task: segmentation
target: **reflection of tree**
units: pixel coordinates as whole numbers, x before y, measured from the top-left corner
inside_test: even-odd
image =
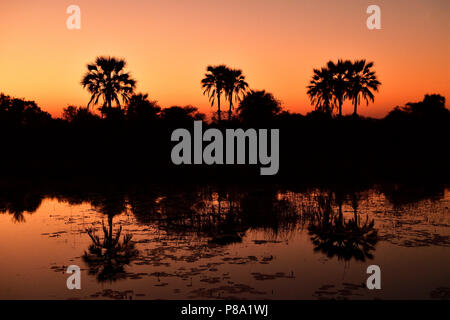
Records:
[[[91,201],[92,206],[98,211],[108,216],[109,234],[112,234],[113,220],[112,222],[114,216],[122,214],[126,210],[126,206],[124,196],[124,194],[120,192],[106,192],[99,197]]]
[[[184,232],[193,232],[199,235],[211,237],[211,242],[219,244],[226,244],[241,241],[241,233],[246,230],[242,225],[234,193],[225,191],[221,188],[203,187],[205,188],[183,190],[175,193],[170,192],[158,202],[158,223],[159,227],[169,232],[183,233]]]
[[[247,188],[243,189],[234,187],[227,188],[220,186],[188,187],[185,186],[181,189],[161,190],[162,191],[148,190],[135,192],[128,195],[128,202],[132,211],[139,223],[155,223],[160,229],[172,234],[178,235],[191,233],[210,238],[210,242],[223,245],[242,241],[242,237],[249,228],[262,228],[277,234],[281,231],[292,230],[299,217],[292,204],[288,199],[278,199],[277,189]]]
[[[292,202],[287,198],[279,198],[279,192],[274,188],[256,188],[246,192],[242,196],[240,202],[240,206],[243,223],[250,228],[260,228],[270,232],[274,235],[277,235],[281,232],[288,232],[294,230],[300,217]]]
[[[25,192],[22,190],[9,190],[6,195],[0,196],[0,213],[7,213],[11,214],[14,222],[25,222],[24,212],[26,212],[30,214],[34,213],[40,206],[42,201],[43,196],[41,194],[30,192]]]
[[[84,254],[83,259],[89,267],[89,273],[97,276],[97,280],[101,282],[108,281],[114,281],[125,277],[125,273],[124,266],[129,264],[139,253],[132,240],[132,235],[128,234],[124,235],[122,242],[120,239],[122,227],[120,226],[115,236],[113,234],[113,217],[120,214],[125,211],[125,202],[122,193],[107,193],[104,197],[92,201],[93,206],[100,212],[105,213],[108,217],[108,229],[103,223],[103,231],[104,235],[103,239],[95,235],[94,229],[88,229],[87,232],[92,241],[92,243]]]
[[[207,189],[203,193],[203,200],[206,208],[210,208],[207,212],[212,216],[206,221],[209,221],[208,231],[208,235],[210,238],[209,242],[219,245],[228,245],[234,243],[240,243],[248,227],[243,224],[242,217],[239,210],[238,200],[241,198],[236,193],[230,190],[226,190],[221,185],[215,192]]]
[[[396,208],[400,208],[406,205],[414,204],[424,200],[437,201],[444,197],[444,186],[441,184],[422,184],[418,185],[412,184],[388,184],[386,185],[381,185],[380,190],[385,196],[388,201]]]
[[[94,229],[88,229],[87,232],[92,241],[92,243],[84,254],[83,259],[87,264],[89,268],[89,274],[97,276],[97,280],[101,282],[108,281],[114,281],[125,277],[125,273],[124,266],[129,264],[139,253],[132,241],[132,234],[124,234],[122,242],[120,239],[122,227],[119,228],[115,236],[103,225],[104,238],[101,240],[99,236],[95,235]],[[112,231],[112,226],[108,229]]]
[[[336,256],[347,261],[353,259],[364,262],[366,258],[373,259],[372,251],[375,250],[375,246],[378,241],[377,231],[374,227],[374,220],[369,221],[367,217],[363,224],[358,220],[357,207],[355,204],[356,198],[354,197],[352,203],[354,211],[354,217],[346,222],[343,216],[341,207],[337,215],[333,210],[330,197],[319,196],[317,201],[318,203],[318,208],[314,214],[308,229],[311,240],[315,246],[314,250],[319,251],[325,254],[330,258]]]

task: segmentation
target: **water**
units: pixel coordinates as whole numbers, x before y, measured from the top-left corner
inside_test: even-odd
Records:
[[[191,186],[185,187],[150,186],[142,189],[82,193],[52,192],[13,192],[0,198],[0,299],[433,299],[450,298],[450,190],[442,187],[429,192],[396,186],[376,186],[368,189],[352,190],[250,186],[244,187]],[[82,271],[82,290],[67,290],[65,271],[68,265],[79,265]],[[374,264],[381,267],[381,290],[365,289],[367,267]],[[121,240],[113,244],[118,234]],[[123,239],[128,233],[132,238]]]

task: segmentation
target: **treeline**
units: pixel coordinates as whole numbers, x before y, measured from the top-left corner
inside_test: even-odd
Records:
[[[279,128],[298,125],[301,121],[326,122],[335,120],[360,121],[382,123],[388,123],[398,121],[404,123],[406,121],[437,125],[448,122],[450,115],[450,111],[445,107],[446,98],[438,94],[426,95],[422,101],[409,103],[394,108],[382,119],[348,116],[335,116],[316,110],[304,115],[297,113],[293,113],[283,109],[280,102],[272,94],[265,91],[255,91],[251,90],[241,100],[238,107],[229,120],[218,121],[217,112],[210,120],[194,106],[174,106],[167,108],[161,108],[156,101],[149,100],[148,94],[134,94],[130,97],[128,105],[122,107],[113,107],[101,114],[96,113],[84,107],[69,106],[63,110],[62,118],[54,118],[48,113],[42,110],[35,102],[0,94],[0,123],[2,128],[41,128],[52,127],[56,128],[65,126],[76,127],[94,127],[104,124],[123,126],[134,128],[169,127],[169,128],[190,127],[195,120],[201,120],[217,126],[230,127],[240,126],[244,127]]]
[[[381,84],[374,70],[374,63],[363,59],[354,61],[346,60],[330,61],[322,68],[313,70],[313,74],[306,89],[315,110],[304,116],[284,110],[280,102],[269,92],[250,89],[242,70],[232,68],[226,65],[208,66],[200,84],[204,95],[208,96],[212,107],[217,107],[217,111],[213,113],[211,122],[222,127],[231,127],[235,125],[265,127],[296,125],[302,120],[327,120],[344,118],[342,108],[345,100],[350,100],[353,106],[352,118],[359,118],[357,110],[362,101],[373,102]],[[62,118],[54,119],[46,112],[42,111],[35,102],[11,97],[1,94],[0,99],[0,123],[2,127],[43,127],[67,125],[85,127],[98,126],[103,124],[144,128],[161,126],[170,128],[190,126],[193,120],[206,120],[206,116],[192,106],[161,108],[156,101],[149,99],[149,95],[135,92],[137,82],[126,69],[127,62],[121,58],[99,56],[93,63],[86,64],[87,70],[79,83],[92,95],[86,107],[69,106],[63,110]],[[450,111],[445,106],[445,98],[439,95],[426,95],[423,101],[394,108],[384,120],[447,120]],[[228,118],[224,121],[222,114],[226,102]],[[93,111],[94,106],[98,106],[99,114]]]
[[[314,109],[305,115],[284,110],[280,102],[269,92],[250,89],[241,70],[222,65],[208,67],[200,85],[216,110],[210,120],[194,106],[177,106],[163,108],[145,93],[135,93],[136,82],[126,70],[125,60],[110,57],[98,57],[95,62],[87,65],[87,71],[80,84],[90,92],[91,98],[86,107],[70,106],[64,109],[61,118],[53,118],[32,101],[0,94],[0,147],[3,155],[0,159],[0,176],[17,175],[63,178],[75,176],[131,177],[186,181],[199,180],[248,180],[259,179],[258,166],[174,166],[170,160],[172,131],[177,128],[192,129],[194,120],[205,120],[205,127],[228,128],[280,128],[280,172],[264,181],[290,181],[297,182],[352,179],[365,180],[412,179],[434,179],[448,181],[449,171],[446,152],[449,140],[450,111],[446,107],[444,97],[437,94],[426,95],[423,100],[396,107],[382,120],[358,116],[357,109],[361,101],[372,102],[380,84],[371,63],[364,60],[328,62],[322,69],[314,69],[312,78],[307,88]],[[349,99],[355,108],[352,115],[344,117],[341,105]],[[224,109],[228,116],[222,117]],[[93,110],[97,106],[99,113]]]
[[[183,127],[192,130],[193,121],[206,118],[194,107],[174,107],[163,109],[145,95],[132,95],[127,106],[102,116],[80,107],[67,107],[61,119],[54,119],[32,102],[0,95],[0,145],[3,155],[0,159],[0,176],[36,176],[55,179],[65,179],[75,176],[96,176],[120,179],[137,178],[181,182],[206,180],[234,182],[260,180],[258,166],[174,166],[170,158],[172,146],[170,136],[173,129]],[[385,118],[381,119],[330,116],[320,111],[314,111],[306,115],[284,111],[278,101],[269,93],[262,91],[252,91],[243,98],[231,120],[219,120],[213,118],[205,127],[210,126],[224,129],[229,127],[280,128],[280,171],[276,176],[263,180],[299,183],[352,180],[382,181],[399,179],[448,181],[449,175],[447,156],[450,116],[443,97],[438,95],[428,95],[421,101],[394,108]]]

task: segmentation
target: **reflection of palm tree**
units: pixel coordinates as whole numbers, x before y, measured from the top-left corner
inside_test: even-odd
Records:
[[[366,63],[366,60],[357,60],[352,65],[351,72],[349,78],[350,81],[349,86],[349,95],[352,100],[354,106],[354,110],[353,115],[356,116],[357,114],[357,108],[360,103],[362,97],[366,102],[368,106],[369,100],[374,102],[374,95],[372,91],[378,91],[378,89],[381,84],[377,79],[375,72],[371,70],[374,64],[373,62]]]
[[[121,243],[120,239],[122,228],[121,226],[114,237],[113,234],[113,217],[122,213],[126,210],[126,206],[123,192],[108,193],[100,197],[96,198],[91,201],[93,207],[98,211],[108,216],[108,228],[103,223],[103,231],[104,235],[103,240],[96,236],[93,229],[88,229],[87,232],[92,241],[92,243],[84,254],[83,259],[88,265],[90,270],[90,274],[97,275],[98,281],[113,281],[125,277],[124,266],[129,264],[138,254],[138,251],[131,240],[132,236],[128,234],[124,236]]]
[[[102,98],[103,102],[102,112],[111,111],[113,100],[120,107],[120,96],[124,103],[128,101],[135,87],[136,83],[131,77],[129,73],[123,72],[126,65],[125,60],[112,57],[97,57],[95,63],[89,64],[87,65],[88,71],[83,78],[81,82],[82,86],[88,89],[88,90],[92,95],[88,104],[88,108],[91,103],[98,104],[100,98]]]
[[[378,240],[377,230],[374,227],[374,220],[370,221],[366,218],[365,223],[361,225],[357,218],[356,207],[354,207],[355,215],[353,219],[345,221],[342,214],[335,214],[331,206],[331,202],[322,199],[318,201],[319,207],[314,216],[308,228],[311,239],[315,247],[314,250],[319,251],[325,254],[330,258],[336,256],[347,261],[353,258],[359,261],[364,261],[367,259],[373,259],[372,253]]]
[[[113,281],[125,277],[125,273],[124,266],[129,264],[139,253],[132,241],[132,235],[128,234],[124,235],[122,242],[120,242],[122,228],[121,226],[114,237],[112,233],[112,225],[109,226],[109,230],[103,225],[104,238],[102,239],[96,236],[93,229],[88,229],[87,232],[92,241],[92,243],[84,254],[83,259],[89,267],[89,273],[97,276],[98,281]]]
[[[248,87],[248,83],[245,81],[245,77],[242,73],[242,70],[234,69],[229,69],[227,73],[225,84],[225,93],[229,102],[228,120],[231,120],[232,111],[233,107],[233,95],[235,100],[239,101],[241,97],[241,94],[245,93]]]
[[[218,115],[218,119],[220,123],[221,117],[220,100],[222,94],[226,88],[226,77],[229,72],[229,68],[223,64],[218,66],[207,66],[207,72],[204,79],[202,79],[201,83],[204,90],[204,94],[208,95],[212,106],[214,106],[215,100],[217,97]]]
[[[317,110],[324,112],[331,115],[332,111],[334,107],[333,103],[333,77],[331,72],[326,68],[322,68],[320,69],[314,69],[314,74],[309,84],[307,93],[309,96],[311,101],[315,106]]]

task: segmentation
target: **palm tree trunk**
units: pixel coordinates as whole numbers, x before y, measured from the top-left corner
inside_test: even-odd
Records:
[[[342,204],[341,201],[338,205],[339,219],[338,217],[339,221],[339,223],[342,227],[344,219],[343,217]]]
[[[220,101],[220,93],[217,94],[218,100],[218,121],[221,122],[221,116]]]
[[[218,195],[218,219],[220,223],[221,220],[221,194],[219,190]]]
[[[229,100],[230,102],[228,114],[228,121],[232,120],[231,119],[232,113],[232,95],[230,95]]]
[[[326,112],[330,117],[332,114],[332,112],[331,107],[329,101],[327,101],[326,104]]]
[[[358,101],[358,97],[355,97],[354,102],[354,109],[353,116],[357,116],[357,111]]]
[[[324,100],[322,108],[323,108],[323,112],[328,115],[330,112],[329,104],[328,100]]]
[[[113,221],[113,217],[112,215],[108,215],[109,232],[110,239],[112,240],[112,235]]]
[[[339,101],[339,118],[342,118],[342,106],[343,102],[341,98]]]

